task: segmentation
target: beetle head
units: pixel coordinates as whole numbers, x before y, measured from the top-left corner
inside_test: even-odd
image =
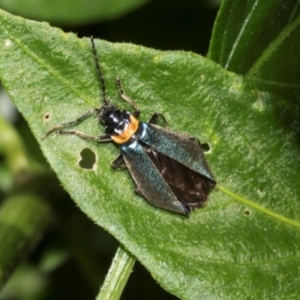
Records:
[[[98,109],[96,109],[96,114],[99,119],[100,123],[104,125],[110,116],[117,108],[117,107],[109,102],[106,102],[103,106]]]

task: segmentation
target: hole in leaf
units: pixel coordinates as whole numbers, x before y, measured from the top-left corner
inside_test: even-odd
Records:
[[[247,209],[245,211],[244,209],[244,214],[248,216],[252,213]]]
[[[95,164],[96,160],[96,156],[94,152],[87,148],[86,148],[82,150],[80,154],[81,156],[81,160],[79,162],[80,167],[84,169],[92,169],[94,164]]]
[[[44,116],[44,121],[49,121],[51,117],[51,115],[48,111]]]
[[[201,147],[204,152],[207,152],[211,150],[209,149],[211,149],[209,144],[208,143],[205,143],[201,144]]]

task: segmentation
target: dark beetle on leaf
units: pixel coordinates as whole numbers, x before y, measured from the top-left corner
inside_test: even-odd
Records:
[[[106,95],[106,91],[104,79],[99,63],[93,37],[90,37],[97,71],[101,85],[103,105],[99,108],[90,110],[73,121],[59,124],[47,131],[43,138],[56,131],[60,134],[76,135],[84,139],[93,140],[97,142],[112,141],[119,145],[121,153],[112,163],[112,168],[127,168],[136,184],[135,192],[147,199],[149,203],[156,207],[169,211],[185,215],[189,214],[191,209],[195,209],[204,205],[211,190],[217,183],[206,161],[198,139],[178,134],[156,125],[158,118],[162,119],[166,125],[166,119],[160,113],[155,113],[147,123],[137,121],[140,111],[135,102],[124,93],[121,86],[120,79],[117,78],[116,83],[121,98],[133,106],[135,110],[132,114],[126,111],[120,110],[110,102]],[[105,128],[105,134],[94,137],[75,130],[63,130],[62,128],[78,124],[94,113],[98,117],[100,122]]]

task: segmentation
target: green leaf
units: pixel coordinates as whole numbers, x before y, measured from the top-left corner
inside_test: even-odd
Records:
[[[6,0],[0,0],[0,5],[2,9],[5,9],[13,13],[37,20],[48,21],[52,23],[56,23],[65,24],[69,26],[72,24],[75,25],[86,23],[90,23],[94,21],[106,20],[110,20],[121,16],[145,4],[148,0],[89,0],[88,2],[85,0],[50,0],[52,1],[44,0],[20,0],[16,1]]]
[[[300,54],[300,8],[299,1],[295,0],[287,1],[283,0],[257,1],[229,0],[223,2],[215,24],[208,57],[221,65],[226,69],[241,74],[245,75],[245,79],[254,84],[258,89],[276,93],[290,102],[286,105],[292,105],[300,100],[300,70],[299,66]]]
[[[211,150],[206,156],[221,188],[213,191],[206,207],[194,212],[187,218],[154,208],[134,193],[134,185],[128,172],[115,171],[110,168],[110,163],[120,152],[111,144],[98,144],[72,136],[61,136],[54,134],[41,141],[43,134],[55,124],[74,119],[93,107],[99,107],[99,87],[89,39],[79,39],[73,34],[67,34],[46,24],[29,21],[1,12],[0,44],[0,77],[7,91],[29,123],[47,158],[63,185],[80,208],[93,220],[112,234],[150,271],[153,276],[165,289],[183,299],[233,299],[248,298],[261,299],[265,297],[284,299],[298,298],[300,291],[298,271],[300,245],[299,196],[300,160],[298,146],[294,131],[288,131],[277,118],[276,110],[281,100],[270,94],[261,92],[244,81],[242,77],[226,71],[217,64],[196,54],[179,51],[164,52],[128,44],[114,44],[97,40],[96,45],[107,84],[107,92],[112,101],[125,109],[131,108],[119,99],[114,82],[116,75],[121,78],[125,92],[137,102],[142,111],[140,120],[147,120],[155,112],[163,113],[174,131],[187,133],[209,143]],[[82,169],[79,164],[81,151],[87,147],[96,154],[96,163],[92,169]],[[97,136],[104,131],[92,117],[76,127],[81,131]]]

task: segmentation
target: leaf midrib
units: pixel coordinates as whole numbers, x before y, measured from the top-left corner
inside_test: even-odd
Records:
[[[276,213],[253,201],[240,196],[232,192],[224,187],[217,185],[217,188],[224,193],[238,201],[247,205],[255,209],[256,210],[261,212],[282,222],[295,227],[300,228],[300,222],[288,218]]]
[[[65,86],[73,93],[85,102],[93,107],[94,107],[94,105],[93,101],[85,97],[78,89],[74,88],[72,84],[68,81],[64,79],[61,75],[52,68],[42,59],[31,51],[22,43],[17,39],[15,38],[11,38],[10,36],[10,38],[15,44],[19,46],[20,49],[35,61],[43,68],[48,71],[51,75],[59,81]]]

